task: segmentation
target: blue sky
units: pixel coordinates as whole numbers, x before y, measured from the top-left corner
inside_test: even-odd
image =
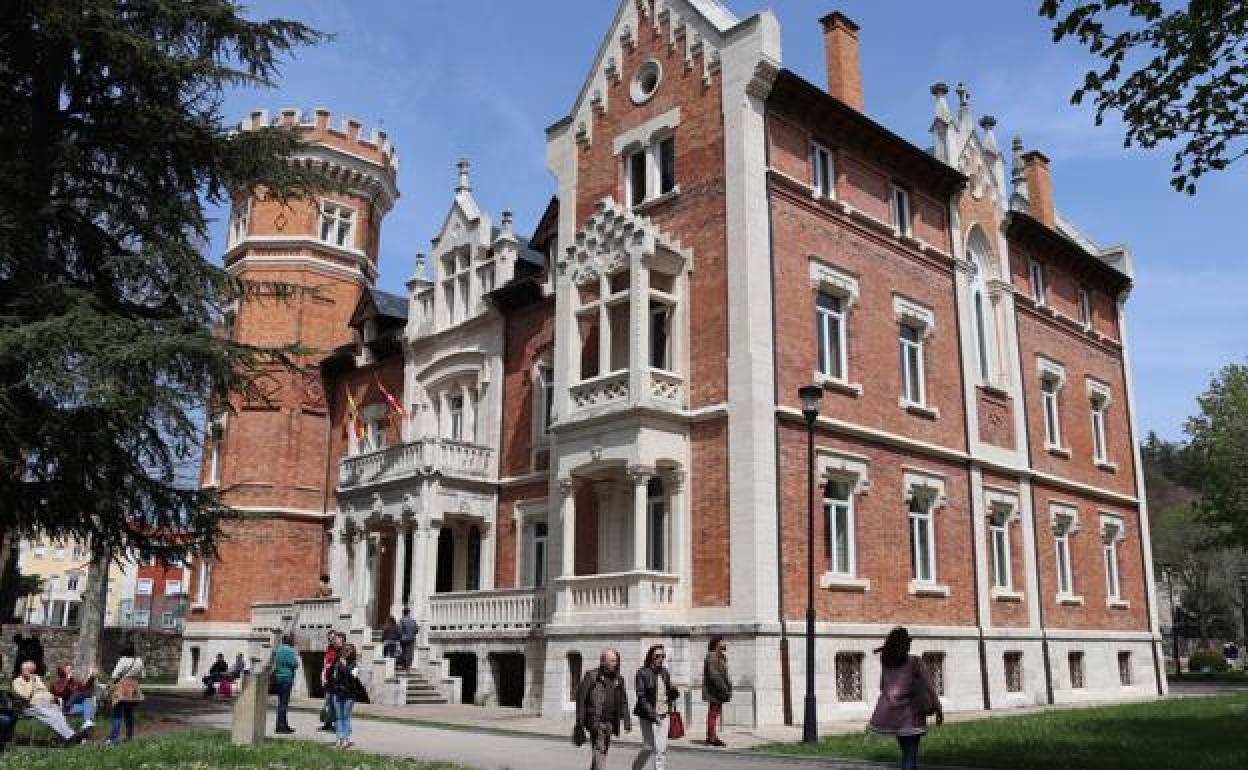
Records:
[[[1051,158],[1057,207],[1101,244],[1128,243],[1137,265],[1136,287],[1128,307],[1141,428],[1175,439],[1216,369],[1248,355],[1248,270],[1237,233],[1248,197],[1248,161],[1203,182],[1195,198],[1173,193],[1168,185],[1170,152],[1123,150],[1119,129],[1094,126],[1088,111],[1069,106],[1069,93],[1091,63],[1085,52],[1071,45],[1055,45],[1035,2],[911,2],[903,0],[777,0],[769,5],[751,0],[728,0],[726,4],[742,18],[769,7],[782,23],[784,65],[822,86],[825,81],[819,16],[838,9],[859,23],[866,111],[920,146],[927,146],[933,105],[927,87],[936,80],[968,84],[975,113],[996,115],[998,137],[1004,146],[1015,133]],[[380,287],[401,293],[417,252],[426,250],[450,203],[457,157],[472,159],[474,194],[491,216],[510,206],[520,232],[529,232],[554,188],[544,164],[544,128],[568,112],[616,6],[616,0],[370,0],[285,0],[250,4],[249,16],[295,18],[337,36],[332,42],[300,51],[284,65],[277,90],[231,92],[225,110],[231,121],[256,108],[323,106],[385,128],[401,155],[400,199],[384,225]],[[225,216],[221,213],[211,241],[214,255],[223,251]]]

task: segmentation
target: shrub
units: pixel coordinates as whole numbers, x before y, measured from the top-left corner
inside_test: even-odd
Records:
[[[1201,649],[1193,652],[1189,659],[1189,671],[1198,672],[1206,669],[1217,672],[1224,672],[1229,670],[1229,666],[1223,654],[1219,651],[1212,649]]]

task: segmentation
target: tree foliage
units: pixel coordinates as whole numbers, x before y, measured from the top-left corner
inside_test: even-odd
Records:
[[[1197,398],[1201,413],[1188,419],[1184,428],[1190,439],[1189,449],[1196,472],[1199,494],[1196,504],[1202,518],[1212,529],[1219,542],[1248,549],[1248,366],[1233,364],[1226,367],[1213,379],[1208,390]]]
[[[1074,105],[1089,99],[1095,104],[1097,126],[1111,113],[1120,114],[1126,126],[1124,145],[1153,148],[1161,144],[1177,143],[1170,184],[1177,190],[1194,194],[1198,178],[1208,172],[1222,170],[1248,153],[1248,4],[1240,0],[1194,0],[1189,3],[1167,3],[1162,0],[1042,0],[1040,14],[1054,21],[1054,42],[1072,37],[1102,62],[1085,74],[1083,83],[1072,95]]]
[[[211,549],[227,510],[213,490],[201,489],[185,470],[198,457],[204,404],[254,394],[258,374],[294,364],[295,349],[246,346],[213,334],[222,309],[252,291],[201,253],[208,240],[207,206],[258,187],[279,198],[302,196],[325,184],[316,172],[285,162],[301,146],[294,132],[277,128],[243,132],[227,132],[221,110],[227,88],[272,84],[282,57],[322,36],[294,20],[249,20],[230,0],[11,0],[0,18],[0,271],[0,538],[41,534],[84,542],[114,555],[140,550],[177,557],[189,549]],[[169,541],[170,530],[185,536]]]

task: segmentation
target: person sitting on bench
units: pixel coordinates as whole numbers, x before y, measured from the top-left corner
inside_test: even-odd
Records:
[[[208,674],[201,679],[204,685],[203,696],[208,697],[213,695],[215,690],[216,684],[229,674],[229,666],[223,653],[218,653],[217,658],[210,668]]]
[[[42,679],[36,675],[36,664],[33,660],[22,663],[20,675],[13,680],[11,689],[14,696],[26,704],[21,713],[45,724],[59,735],[65,745],[77,745],[86,737],[87,731],[74,731],[70,726],[55,699]]]

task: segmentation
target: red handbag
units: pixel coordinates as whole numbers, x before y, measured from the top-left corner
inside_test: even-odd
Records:
[[[668,737],[673,740],[683,738],[685,734],[685,727],[681,713],[674,711],[668,715],[669,725],[669,732]]]

